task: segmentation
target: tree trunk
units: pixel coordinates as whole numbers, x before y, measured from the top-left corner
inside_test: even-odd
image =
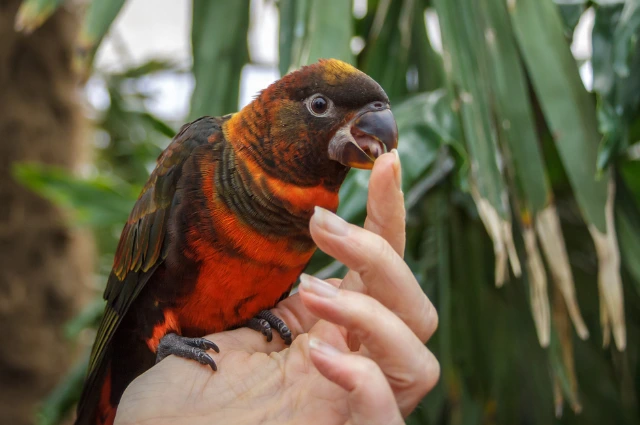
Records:
[[[64,339],[61,327],[78,309],[90,292],[89,284],[92,270],[93,244],[88,235],[66,227],[62,212],[47,201],[35,195],[15,182],[11,176],[12,163],[28,161],[46,163],[73,169],[81,162],[83,118],[78,100],[80,90],[71,65],[76,29],[76,15],[66,10],[60,10],[40,28],[28,36],[14,31],[14,19],[20,0],[0,0],[0,418],[0,422],[13,425],[32,424],[37,403],[49,392],[75,359],[73,347]]]

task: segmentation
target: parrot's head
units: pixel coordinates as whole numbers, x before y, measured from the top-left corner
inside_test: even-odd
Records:
[[[304,180],[303,184],[310,185],[320,182],[339,185],[350,168],[371,169],[376,158],[397,146],[398,132],[396,122],[390,109],[389,100],[381,86],[370,77],[347,63],[329,58],[289,73],[263,91],[239,113],[248,127],[255,133],[262,129],[264,133],[260,143],[250,142],[252,151],[266,169],[296,176],[291,178]]]

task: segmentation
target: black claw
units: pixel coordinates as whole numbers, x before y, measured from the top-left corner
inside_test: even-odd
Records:
[[[185,341],[185,343],[194,347],[199,348],[205,350],[211,349],[218,353],[220,352],[219,347],[214,343],[204,338],[195,338],[191,339],[187,340],[189,341]]]
[[[246,326],[263,334],[266,338],[267,342],[272,342],[272,331],[271,326],[266,320],[255,317],[248,322]]]
[[[267,310],[263,310],[253,319],[248,322],[247,327],[258,331],[267,337],[267,342],[272,341],[272,328],[275,328],[278,333],[284,341],[286,345],[290,345],[292,342],[292,337],[291,332],[284,321]]]
[[[201,351],[201,352],[197,353],[197,360],[198,362],[204,365],[209,365],[213,371],[217,371],[217,366],[215,362],[210,355]]]
[[[191,338],[180,336],[174,333],[168,333],[161,339],[157,349],[156,364],[171,354],[185,358],[195,360],[204,365],[209,365],[215,371],[217,371],[217,365],[210,355],[205,352],[210,348],[219,353],[219,348],[215,343],[203,338]]]

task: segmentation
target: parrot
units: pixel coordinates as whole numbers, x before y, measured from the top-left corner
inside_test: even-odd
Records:
[[[205,116],[183,125],[159,157],[122,230],[104,293],[105,307],[90,354],[88,370],[77,408],[75,425],[112,425],[123,390],[137,377],[170,354],[190,359],[217,370],[213,352],[220,352],[216,343],[201,336],[241,327],[255,329],[271,341],[274,331],[289,345],[293,337],[285,322],[269,311],[288,296],[317,248],[310,234],[309,223],[316,205],[336,213],[339,202],[339,190],[350,168],[371,169],[376,158],[397,147],[398,129],[385,91],[377,82],[354,66],[336,59],[322,59],[290,72],[257,94],[254,99],[238,112],[218,117]]]

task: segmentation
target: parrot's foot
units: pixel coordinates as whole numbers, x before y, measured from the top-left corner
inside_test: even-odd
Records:
[[[161,339],[157,349],[156,364],[169,355],[174,355],[185,358],[195,360],[204,365],[209,365],[215,371],[217,371],[217,365],[210,355],[205,352],[209,349],[213,349],[217,353],[221,352],[215,343],[203,338],[190,338],[181,336],[174,333],[168,333]]]
[[[278,333],[284,341],[286,345],[290,345],[292,342],[292,337],[291,332],[284,321],[268,310],[263,310],[254,318],[249,321],[246,326],[263,334],[269,343],[272,339],[272,328],[275,328]]]

